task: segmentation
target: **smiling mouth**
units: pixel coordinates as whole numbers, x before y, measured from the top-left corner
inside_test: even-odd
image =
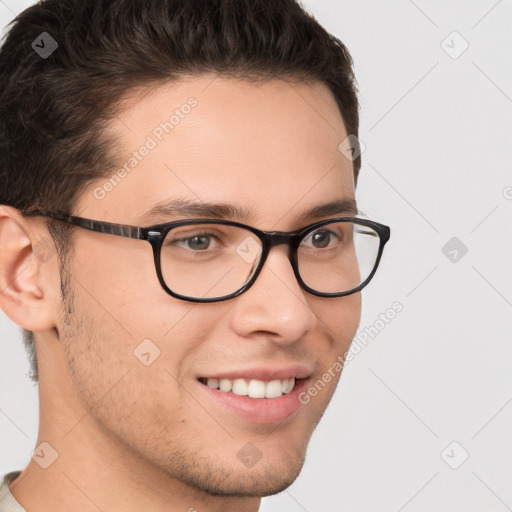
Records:
[[[225,393],[229,393],[240,396],[246,396],[257,399],[267,398],[268,399],[277,398],[289,393],[294,389],[297,380],[293,377],[288,379],[278,379],[270,381],[266,381],[255,379],[248,379],[242,378],[230,379],[200,378],[198,381],[212,389]]]

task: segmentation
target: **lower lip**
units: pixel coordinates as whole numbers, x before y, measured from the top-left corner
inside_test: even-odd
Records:
[[[240,396],[230,392],[223,392],[198,382],[204,393],[206,393],[210,400],[214,400],[230,412],[238,416],[256,423],[275,423],[280,422],[290,417],[299,410],[302,404],[299,400],[299,395],[306,383],[307,379],[301,379],[296,382],[293,390],[286,394],[276,398],[251,398],[247,396]]]

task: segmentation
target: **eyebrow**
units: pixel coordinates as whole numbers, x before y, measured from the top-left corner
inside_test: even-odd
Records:
[[[173,199],[160,202],[143,214],[141,218],[142,222],[148,222],[165,217],[175,217],[182,216],[190,218],[205,218],[234,220],[246,222],[253,218],[253,213],[247,209],[233,204],[197,202],[184,199]],[[357,205],[355,199],[347,198],[341,198],[329,202],[313,206],[299,215],[296,220],[300,223],[319,220],[325,217],[336,215],[346,215],[353,216],[357,215],[358,211]]]

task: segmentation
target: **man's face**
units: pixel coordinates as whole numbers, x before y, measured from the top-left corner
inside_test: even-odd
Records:
[[[202,304],[178,300],[165,292],[157,279],[151,246],[146,242],[78,229],[71,269],[72,313],[57,326],[70,374],[50,376],[58,383],[70,378],[82,405],[94,421],[89,423],[114,451],[121,446],[136,460],[141,460],[184,483],[214,494],[263,496],[285,489],[297,476],[304,461],[307,442],[334,392],[339,372],[304,406],[297,395],[316,381],[344,354],[355,334],[360,316],[360,293],[335,299],[315,297],[300,288],[289,261],[287,245],[273,248],[255,284],[241,296],[222,302]],[[334,200],[355,198],[352,164],[337,148],[347,135],[332,93],[322,84],[298,85],[275,80],[262,85],[205,75],[159,87],[150,94],[130,101],[112,125],[112,133],[120,138],[117,150],[119,168],[138,150],[139,157],[112,187],[98,181],[82,194],[74,214],[90,218],[140,227],[184,218],[163,215],[143,216],[157,203],[178,198],[207,203],[228,203],[251,211],[251,217],[244,222],[262,230],[292,231],[317,221],[297,221],[303,211]],[[272,381],[295,378],[295,390],[277,398],[252,398],[210,388],[206,378]],[[159,125],[170,118],[179,109],[167,132]]]

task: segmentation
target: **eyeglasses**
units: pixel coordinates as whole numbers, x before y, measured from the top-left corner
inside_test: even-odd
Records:
[[[69,223],[96,232],[148,241],[152,246],[156,271],[160,284],[167,293],[176,298],[192,302],[205,303],[223,301],[239,296],[253,285],[262,269],[270,250],[276,245],[287,244],[290,248],[289,259],[297,280],[302,288],[315,296],[330,298],[346,296],[361,290],[370,282],[378,267],[384,247],[390,237],[389,227],[370,220],[354,217],[343,217],[323,220],[293,232],[264,231],[233,221],[214,219],[190,219],[143,227],[111,223],[37,210],[22,213],[27,216],[42,216]]]

